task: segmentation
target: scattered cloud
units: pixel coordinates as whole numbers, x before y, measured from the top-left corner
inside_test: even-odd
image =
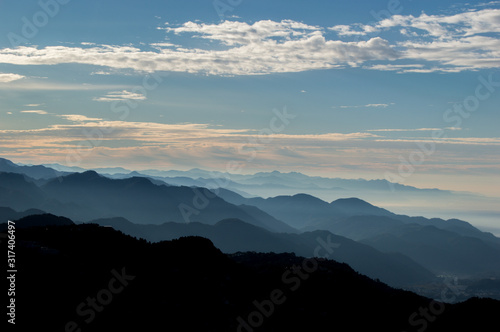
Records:
[[[66,115],[62,115],[58,116],[61,117],[69,121],[74,122],[92,122],[101,121],[104,119],[100,118],[91,118],[83,115],[73,114],[64,114]]]
[[[17,74],[9,73],[0,73],[0,83],[6,83],[18,80],[25,78],[25,76]]]
[[[336,106],[332,106],[332,108],[348,109],[353,108],[385,108],[391,105],[394,105],[394,103],[373,103],[375,104],[356,105],[346,105]]]
[[[445,129],[446,130],[462,130],[462,128],[454,127],[448,127],[444,128],[426,128],[406,129],[378,129],[366,130],[369,132],[409,132],[428,131],[437,131]]]
[[[90,75],[110,75],[111,73],[107,71],[104,71],[100,70],[102,71],[91,72]]]
[[[27,107],[38,107],[42,105],[43,104],[27,104],[23,106]]]
[[[24,110],[19,112],[24,113],[29,113],[34,114],[45,115],[50,114],[43,110]]]
[[[125,90],[121,90],[123,91],[115,91],[107,93],[104,97],[100,97],[92,99],[95,101],[104,102],[111,102],[127,100],[145,100],[146,96],[140,93],[136,93]]]
[[[263,20],[252,23],[227,20],[216,24],[208,24],[189,21],[177,26],[166,24],[159,28],[167,33],[210,41],[213,46],[202,45],[206,48],[188,47],[167,42],[150,43],[148,50],[130,46],[102,45],[85,42],[77,46],[48,46],[40,48],[35,46],[0,49],[0,63],[20,65],[51,65],[69,63],[85,64],[117,69],[129,69],[140,72],[167,71],[219,75],[261,75],[265,74],[363,66],[363,68],[404,73],[454,72],[500,67],[500,38],[500,9],[478,8],[451,15],[395,15],[371,25],[357,23],[326,28],[290,20],[275,21]],[[400,37],[390,42],[380,36],[387,31],[399,33]],[[341,37],[356,37],[350,41],[329,38],[328,30],[336,32]],[[1,74],[4,81],[23,78],[14,74]],[[108,71],[98,71],[94,74],[104,74]],[[399,62],[412,60],[413,64]],[[367,40],[358,40],[361,35]]]
[[[391,30],[397,30],[404,39],[391,45],[396,49],[400,50],[400,59],[407,59],[427,62],[429,66],[421,64],[381,64],[367,65],[366,68],[377,70],[393,70],[403,73],[458,72],[465,70],[475,70],[483,68],[500,68],[500,56],[498,52],[500,41],[498,37],[500,30],[500,9],[485,8],[480,10],[470,9],[457,14],[449,15],[428,15],[424,13],[416,17],[412,15],[395,15],[371,25],[358,24],[340,25],[329,28],[331,30],[336,31],[339,36],[363,36],[378,35]]]

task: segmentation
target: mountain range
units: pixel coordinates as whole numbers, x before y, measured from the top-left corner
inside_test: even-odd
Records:
[[[500,309],[500,301],[476,298],[454,304],[445,303],[391,287],[363,276],[345,264],[324,258],[308,259],[288,253],[238,253],[227,255],[218,250],[209,240],[199,237],[182,237],[176,240],[153,243],[133,238],[111,228],[90,224],[75,225],[71,220],[51,215],[35,215],[16,220],[18,242],[16,258],[23,263],[23,273],[19,273],[16,280],[16,310],[29,316],[29,320],[20,314],[15,327],[20,330],[67,331],[153,330],[164,329],[175,331],[319,331],[328,326],[339,330],[358,331],[372,329],[388,331],[452,331],[463,330],[494,331],[497,326],[497,314]]]
[[[413,217],[394,213],[355,197],[341,198],[328,202],[308,194],[283,195],[264,198],[222,188],[174,185],[166,183],[158,176],[148,177],[138,173],[133,176],[116,176],[112,178],[93,171],[65,173],[69,170],[54,170],[50,178],[49,167],[20,165],[4,160],[0,177],[0,216],[3,220],[19,218],[34,214],[49,213],[67,217],[80,223],[92,222],[113,227],[133,236],[155,242],[195,235],[208,238],[225,253],[244,251],[291,253],[306,257],[313,256],[319,238],[332,240],[342,245],[331,254],[336,260],[347,263],[362,273],[399,287],[436,282],[435,276],[451,275],[463,278],[478,278],[496,280],[500,277],[500,239],[489,233],[480,231],[469,223],[458,219],[448,219]],[[304,178],[301,174],[289,173],[290,177]],[[184,174],[175,170],[171,175]],[[195,170],[201,175],[206,174],[200,170]]]

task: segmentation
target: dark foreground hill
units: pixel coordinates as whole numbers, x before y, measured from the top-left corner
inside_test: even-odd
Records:
[[[474,299],[456,305],[442,304],[406,291],[396,290],[353,271],[348,265],[322,259],[305,260],[292,254],[270,254],[242,253],[230,256],[225,255],[204,238],[192,237],[152,244],[123,234],[110,228],[90,224],[70,225],[17,228],[16,260],[19,270],[16,281],[16,331],[140,331],[316,331],[324,329],[338,331],[415,331],[424,329],[428,331],[497,331],[497,314],[500,309],[500,302],[486,299]],[[40,226],[47,220],[54,222],[53,216],[38,216]],[[68,220],[60,220],[63,225]]]
[[[132,223],[122,218],[92,220],[92,222],[103,226],[110,226],[129,235],[155,242],[174,239],[187,236],[200,236],[211,240],[215,246],[225,253],[243,252],[247,251],[280,253],[291,252],[304,257],[322,256],[328,254],[330,259],[346,263],[357,271],[374,279],[378,279],[392,286],[399,287],[429,283],[437,279],[433,274],[409,258],[395,253],[383,253],[368,246],[341,236],[338,236],[327,231],[306,232],[301,234],[274,233],[236,219],[229,219],[223,220],[214,225],[210,225],[199,223],[177,223],[171,222],[158,225],[144,225]]]

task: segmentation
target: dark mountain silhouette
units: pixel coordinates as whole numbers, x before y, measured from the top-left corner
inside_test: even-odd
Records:
[[[30,209],[25,211],[19,212],[14,210],[14,209],[6,207],[0,207],[0,220],[4,221],[7,220],[17,220],[27,216],[33,215],[44,214],[45,212],[41,210],[37,209]]]
[[[377,278],[393,286],[406,286],[418,283],[427,283],[435,280],[434,275],[404,255],[398,254],[385,254],[352,240],[323,231],[308,232],[301,234],[295,234],[273,233],[261,228],[246,223],[236,219],[228,219],[219,222],[213,226],[199,223],[167,223],[160,225],[140,225],[134,224],[122,218],[100,219],[91,222],[104,226],[110,226],[129,235],[155,242],[174,239],[184,236],[200,236],[210,239],[216,247],[227,253],[232,253],[240,251],[273,252],[280,253],[291,252],[304,257],[329,254],[331,258],[348,264],[356,270],[372,278]],[[328,243],[336,245],[329,248]]]
[[[18,274],[16,299],[19,316],[15,327],[20,330],[61,331],[76,327],[93,331],[127,330],[220,331],[252,331],[245,324],[258,318],[261,331],[297,331],[320,330],[328,326],[355,331],[372,329],[388,331],[413,331],[420,327],[416,318],[423,319],[420,311],[431,306],[440,308],[439,315],[429,311],[431,321],[425,321],[428,331],[456,331],[457,327],[472,327],[476,330],[489,331],[496,323],[500,302],[487,299],[474,299],[458,304],[439,304],[410,292],[394,289],[357,273],[347,265],[330,260],[307,261],[293,254],[273,254],[241,253],[227,256],[214,247],[210,241],[199,237],[191,237],[151,244],[145,241],[132,238],[112,229],[90,224],[39,227],[16,230],[22,240],[17,246],[17,258],[23,265],[23,273]],[[409,320],[414,315],[413,327]]]
[[[51,214],[37,214],[33,215],[30,215],[19,219],[15,221],[16,230],[18,229],[34,227],[57,226],[61,226],[74,225],[73,221],[67,218],[53,215]],[[3,222],[0,226],[0,231],[7,231],[7,224]]]

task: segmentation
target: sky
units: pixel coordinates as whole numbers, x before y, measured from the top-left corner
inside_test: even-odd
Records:
[[[369,1],[226,0],[204,1],[113,1],[78,0],[0,1],[0,156],[26,164],[56,163],[87,168],[120,166],[130,169],[203,169],[246,173],[277,170],[332,177],[382,179],[423,188],[436,188],[465,191],[498,197],[500,181],[500,1],[471,2],[411,0]]]

